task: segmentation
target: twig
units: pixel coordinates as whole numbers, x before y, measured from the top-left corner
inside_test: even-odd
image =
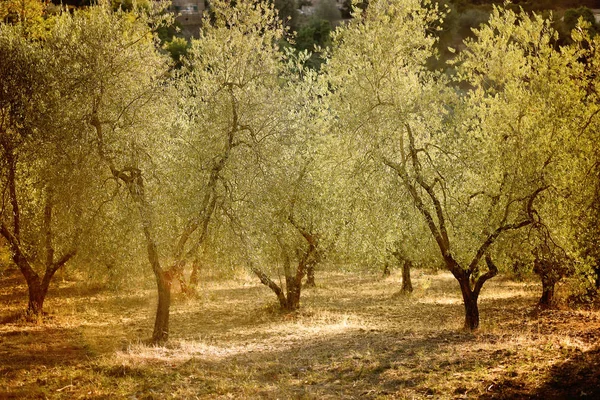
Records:
[[[61,392],[66,389],[69,388],[74,387],[74,385],[72,384],[70,384],[68,385],[56,390],[57,392]]]

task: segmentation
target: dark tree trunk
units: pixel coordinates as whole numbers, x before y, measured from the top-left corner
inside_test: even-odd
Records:
[[[383,277],[389,277],[391,275],[390,266],[389,268],[389,263],[386,262],[384,266],[383,273]]]
[[[67,263],[75,254],[74,250],[66,254],[56,262],[52,262],[52,260],[48,258],[49,265],[46,265],[46,270],[42,280],[37,272],[33,269],[29,261],[24,255],[19,243],[14,236],[4,224],[0,223],[0,234],[8,240],[13,256],[13,261],[17,266],[25,278],[28,288],[29,298],[27,312],[27,319],[34,321],[38,321],[42,318],[44,300],[47,294],[50,283],[56,271]]]
[[[534,261],[534,272],[540,277],[542,284],[542,294],[538,302],[538,307],[545,309],[554,307],[554,296],[555,286],[562,278],[570,273],[568,265],[560,260],[554,259],[555,255],[549,252],[546,247],[547,254],[543,253],[544,248],[538,253],[538,257]]]
[[[546,279],[542,279],[542,294],[538,303],[538,307],[543,308],[541,309],[546,309],[550,308],[554,306],[554,294],[555,284],[553,281]]]
[[[287,300],[285,309],[288,311],[294,311],[299,309],[300,304],[301,286],[301,282],[294,278],[287,282]]]
[[[252,271],[258,276],[262,284],[270,288],[276,295],[278,299],[281,308],[286,310],[287,306],[287,300],[285,295],[283,291],[280,286],[270,279],[264,272],[257,268],[252,267]]]
[[[145,196],[142,173],[139,169],[133,168],[128,168],[123,171],[118,171],[111,167],[114,176],[125,182],[129,191],[137,206],[142,224],[142,228],[146,242],[148,260],[156,279],[158,295],[158,302],[155,323],[152,338],[152,343],[157,344],[163,343],[168,340],[169,332],[169,314],[171,294],[171,288],[173,277],[173,271],[165,270],[161,266],[153,229],[151,208]]]
[[[171,291],[172,278],[168,272],[161,272],[156,275],[158,294],[158,302],[155,321],[154,329],[152,338],[152,342],[156,344],[163,343],[168,340],[169,330],[169,322]]]
[[[315,279],[315,272],[314,263],[311,263],[307,268],[307,279],[305,285],[307,287],[314,287],[316,286]]]
[[[423,173],[423,167],[418,154],[424,150],[418,148],[415,143],[415,139],[411,125],[405,122],[408,149],[406,153],[402,148],[403,163],[399,163],[384,157],[382,162],[395,171],[414,201],[414,205],[424,218],[429,229],[438,246],[446,267],[458,281],[461,288],[465,309],[465,330],[475,330],[479,325],[479,314],[477,304],[477,298],[485,282],[497,274],[497,269],[488,253],[490,247],[504,232],[520,229],[533,223],[535,212],[533,208],[533,203],[539,194],[548,188],[548,186],[539,187],[521,201],[526,202],[527,217],[523,220],[508,224],[506,220],[490,232],[478,248],[475,255],[468,266],[464,269],[454,258],[451,251],[450,238],[446,224],[446,217],[441,195],[436,190],[438,178],[428,182]],[[488,267],[488,272],[480,276],[473,284],[473,289],[471,289],[470,277],[476,269],[484,256]],[[509,208],[513,203],[509,202],[506,206],[505,212],[508,217]],[[407,167],[409,162],[411,168]]]
[[[267,276],[264,272],[257,268],[252,267],[252,271],[258,276],[262,283],[271,289],[277,296],[281,309],[287,311],[294,311],[299,309],[302,285],[302,280],[304,277],[304,267],[302,261],[299,264],[295,275],[292,275],[289,266],[289,259],[286,258],[285,263],[285,270],[286,274],[285,278],[286,282],[286,289],[285,294],[283,289]]]
[[[401,292],[405,294],[408,294],[413,292],[413,288],[411,280],[410,271],[412,264],[409,260],[405,260],[402,267],[402,287]]]
[[[169,336],[169,314],[171,295],[171,288],[173,277],[172,271],[167,271],[163,270],[160,264],[157,247],[152,232],[149,208],[143,196],[140,196],[138,200],[138,206],[142,220],[143,230],[147,244],[147,251],[148,259],[156,279],[158,295],[158,302],[155,323],[152,338],[152,343],[157,344],[163,343],[167,341]]]
[[[468,331],[474,331],[478,329],[479,323],[478,297],[483,286],[487,281],[497,275],[498,271],[490,256],[486,254],[485,259],[487,265],[488,271],[474,280],[474,285],[471,284],[471,273],[475,270],[475,266],[471,265],[468,272],[461,268],[459,264],[450,257],[447,261],[447,266],[459,283],[463,300],[465,312],[465,319],[463,328]]]
[[[263,272],[259,269],[252,267],[252,271],[259,277],[262,283],[270,288],[277,296],[282,309],[288,311],[294,311],[299,308],[302,285],[302,281],[308,270],[313,269],[313,283],[314,281],[314,265],[318,262],[319,258],[317,254],[318,236],[309,232],[298,224],[297,224],[292,215],[289,215],[288,220],[298,231],[305,239],[308,245],[307,249],[303,252],[298,247],[297,252],[299,259],[295,272],[292,271],[289,253],[289,248],[277,239],[281,247],[286,285],[286,291],[285,295],[281,287],[274,282]]]
[[[114,178],[125,183],[128,191],[137,207],[141,221],[143,233],[146,241],[148,259],[156,280],[158,293],[158,302],[152,342],[156,344],[167,342],[169,333],[169,316],[171,287],[173,278],[173,271],[163,270],[160,261],[153,229],[153,219],[151,207],[145,195],[144,179],[141,170],[135,167],[126,167],[121,170],[117,169],[112,159],[107,156],[104,147],[102,123],[94,110],[90,123],[96,130],[98,141],[98,150],[100,157],[106,161]]]
[[[595,281],[595,285],[596,289],[600,289],[600,260],[596,260],[596,264],[594,269],[596,276]]]
[[[27,319],[34,321],[40,321],[43,313],[43,306],[46,294],[46,291],[44,291],[39,278],[37,276],[30,279],[26,279],[28,287],[29,298],[27,312]]]
[[[464,306],[465,310],[465,314],[464,329],[468,331],[473,331],[477,329],[479,325],[479,313],[477,301],[478,299],[478,295],[474,293],[471,289],[468,278],[464,279],[460,279],[459,282],[463,299]]]

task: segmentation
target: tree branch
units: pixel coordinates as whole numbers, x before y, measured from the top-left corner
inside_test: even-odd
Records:
[[[527,219],[511,224],[505,224],[500,226],[493,232],[489,235],[479,248],[469,266],[469,272],[473,272],[481,259],[488,249],[503,232],[510,230],[516,230],[533,223],[534,221],[534,217],[533,202],[540,193],[548,188],[548,186],[544,186],[537,189],[528,197],[528,201],[526,207]],[[512,203],[509,203],[508,207]]]
[[[497,275],[498,271],[497,266],[493,262],[490,256],[486,255],[485,259],[488,268],[487,272],[479,277],[476,282],[473,291],[473,295],[477,298],[485,282],[490,279]]]

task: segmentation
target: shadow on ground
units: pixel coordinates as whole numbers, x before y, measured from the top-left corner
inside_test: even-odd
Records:
[[[581,399],[600,399],[600,347],[586,352],[579,351],[567,361],[558,363],[551,367],[546,381],[536,390],[529,390],[522,382],[510,377],[505,377],[496,384],[490,392],[481,398],[488,399],[533,399],[546,400]]]

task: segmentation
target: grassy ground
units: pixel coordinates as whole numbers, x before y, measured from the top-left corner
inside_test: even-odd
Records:
[[[275,295],[251,278],[204,285],[199,299],[175,298],[171,319],[171,340],[166,347],[147,347],[140,341],[151,334],[155,299],[151,290],[125,294],[87,289],[77,282],[60,283],[52,292],[45,307],[50,314],[43,325],[31,325],[16,318],[26,303],[25,289],[17,273],[0,277],[0,398],[107,399],[224,398],[306,399],[501,398],[597,398],[600,394],[600,312],[566,310],[536,313],[533,308],[539,289],[537,285],[516,283],[496,277],[485,286],[480,303],[482,328],[475,334],[461,332],[463,312],[457,286],[449,274],[415,272],[414,277],[415,292],[410,298],[398,295],[400,275],[384,279],[369,274],[331,273],[318,275],[318,287],[304,291],[301,312],[281,315],[274,306]]]

